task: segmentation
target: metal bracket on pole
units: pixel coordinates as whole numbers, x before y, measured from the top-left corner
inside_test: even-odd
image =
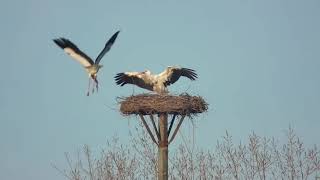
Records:
[[[149,134],[152,140],[155,144],[159,145],[157,141],[155,139],[150,129],[143,116],[144,115],[139,114],[139,115],[141,119]]]
[[[174,139],[183,121],[185,117],[185,115],[182,115],[178,124],[171,138],[170,139],[168,144],[170,144]]]

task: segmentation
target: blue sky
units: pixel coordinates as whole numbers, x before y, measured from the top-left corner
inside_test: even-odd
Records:
[[[116,97],[136,94],[144,91],[132,86],[119,87],[115,85],[113,77],[116,73],[126,71],[141,71],[148,69],[154,72],[161,72],[166,66],[177,65],[195,69],[200,77],[195,83],[183,78],[170,88],[171,92],[178,94],[186,91],[191,94],[203,96],[210,105],[209,112],[196,118],[196,142],[199,147],[211,148],[227,129],[237,141],[244,140],[254,130],[258,135],[281,137],[290,124],[307,145],[320,144],[319,132],[320,82],[320,20],[320,2],[316,0],[300,1],[296,0],[244,1],[193,1],[172,0],[156,1],[152,0],[128,1],[39,0],[5,0],[0,2],[0,19],[2,23],[0,30],[0,46],[2,54],[0,77],[0,179],[60,179],[60,174],[49,165],[54,163],[63,168],[65,164],[63,152],[74,152],[85,144],[97,149],[103,147],[107,139],[117,133],[123,144],[128,143],[128,131],[138,123],[136,118],[123,118],[119,113]],[[91,57],[95,58],[103,47],[107,39],[117,30],[121,30],[117,40],[109,53],[102,59],[103,69],[99,72],[100,92],[89,97],[85,96],[87,85],[87,75],[80,65],[65,54],[52,42],[52,38],[63,37],[69,38]],[[186,135],[191,123],[187,122],[183,125]]]

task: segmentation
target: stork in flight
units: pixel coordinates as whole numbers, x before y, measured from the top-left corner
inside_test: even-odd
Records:
[[[60,38],[52,40],[70,56],[77,61],[84,67],[87,72],[89,76],[89,82],[87,96],[89,96],[89,94],[91,81],[92,79],[94,84],[95,83],[97,91],[98,91],[98,85],[97,74],[99,70],[99,69],[103,67],[104,66],[99,64],[99,63],[105,54],[109,51],[111,47],[114,43],[120,31],[118,31],[108,40],[103,49],[94,61],[87,55],[83,52],[73,43],[69,40],[65,38]],[[92,88],[92,94],[94,91],[94,85]]]
[[[168,86],[174,83],[182,76],[189,78],[191,80],[195,80],[197,77],[197,73],[196,75],[195,70],[186,68],[174,67],[168,66],[162,73],[158,74],[153,74],[148,70],[147,70],[143,72],[127,72],[119,73],[114,77],[117,85],[123,86],[126,84],[133,84],[137,86],[148,90],[153,91],[159,94],[164,94],[168,93],[167,86]]]

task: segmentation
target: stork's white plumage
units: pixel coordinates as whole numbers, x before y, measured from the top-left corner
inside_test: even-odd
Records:
[[[95,83],[97,91],[98,89],[98,85],[97,74],[100,68],[104,67],[103,66],[99,64],[99,63],[104,55],[109,51],[111,47],[114,43],[120,31],[118,31],[108,40],[103,49],[94,61],[87,55],[83,52],[73,43],[69,40],[65,38],[54,39],[53,41],[75,60],[79,62],[86,70],[89,76],[89,84],[88,88],[87,97],[89,94],[91,81],[92,79],[94,84]],[[94,86],[91,91],[94,92]]]
[[[176,82],[181,76],[185,76],[191,80],[195,80],[197,77],[197,75],[193,69],[174,67],[170,67],[169,65],[162,73],[158,74],[152,74],[149,70],[142,72],[127,72],[119,73],[114,77],[116,82],[116,84],[123,86],[126,84],[132,84],[145,89],[159,93],[159,94],[168,93],[167,86],[168,86]]]

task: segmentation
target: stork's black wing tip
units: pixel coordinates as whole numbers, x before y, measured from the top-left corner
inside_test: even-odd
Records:
[[[124,75],[124,73],[117,73],[115,77],[114,75],[114,78],[117,84],[120,84],[120,80],[121,82]]]
[[[55,38],[57,39],[53,39],[54,43],[60,47],[60,48],[64,49],[66,47],[66,43],[64,42],[63,38]]]
[[[194,69],[186,68],[182,68],[182,70],[190,71],[195,72],[195,70]]]
[[[121,31],[122,30],[119,30],[115,32],[113,36],[117,36]]]
[[[108,41],[106,44],[106,47],[108,45],[112,45],[115,41],[117,37],[120,32],[120,30],[118,31],[112,35],[112,36]]]
[[[123,73],[117,73],[115,77],[113,78],[119,78],[123,76],[125,74]]]
[[[114,76],[117,85],[123,86],[128,83],[124,80],[125,77],[125,73],[117,73],[115,77]]]
[[[187,77],[191,80],[197,80],[195,79],[199,77],[198,76],[195,70],[188,68],[182,68],[182,71],[184,75],[182,75]]]

